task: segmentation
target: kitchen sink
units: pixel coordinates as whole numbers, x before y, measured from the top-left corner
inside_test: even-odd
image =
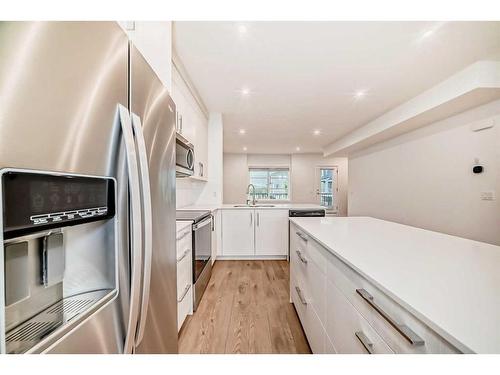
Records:
[[[262,208],[271,207],[275,207],[275,205],[269,204],[262,204],[250,205],[242,204],[240,205],[235,205],[232,207],[239,208],[247,207],[256,208]]]

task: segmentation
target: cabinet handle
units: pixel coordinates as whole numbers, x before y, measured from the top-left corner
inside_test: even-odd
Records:
[[[182,257],[177,258],[177,263],[178,263],[182,260],[188,255],[191,250],[192,249],[187,248],[189,249],[186,249],[182,255],[180,256]]]
[[[361,331],[357,331],[356,333],[355,331],[355,335],[361,343],[367,352],[369,354],[373,354],[373,343],[371,343],[367,336]]]
[[[177,301],[178,303],[182,302],[185,297],[191,286],[191,284],[187,284],[180,298],[179,297]]]
[[[302,233],[298,232],[295,233],[303,240],[303,241],[308,242],[308,238],[303,235]]]
[[[258,211],[256,215],[257,215],[257,226],[260,226],[260,214]]]
[[[307,305],[307,302],[303,296],[302,293],[301,289],[297,286],[295,288],[299,298],[302,304]]]
[[[250,212],[250,226],[254,225],[253,224],[253,214],[254,213]]]
[[[182,234],[178,237],[175,239],[178,241],[184,238],[190,233],[191,233],[191,230],[189,230]]]
[[[302,263],[306,264],[308,263],[307,259],[303,257],[301,252],[298,249],[296,252],[299,258],[302,262]]]
[[[182,135],[183,129],[183,122],[182,115],[180,115],[179,124],[179,131]]]
[[[420,346],[425,344],[425,341],[412,330],[408,326],[401,324],[396,321],[391,317],[374,301],[374,297],[368,292],[364,289],[356,289],[356,292],[376,311],[412,345],[415,346]]]

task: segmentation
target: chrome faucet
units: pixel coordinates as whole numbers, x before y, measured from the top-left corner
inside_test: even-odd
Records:
[[[250,188],[252,188],[252,204],[254,207],[256,203],[255,196],[255,186],[253,184],[249,184],[247,187],[247,192],[246,190],[247,197],[246,204],[249,205],[250,205],[250,199],[248,199],[248,195],[250,194]]]

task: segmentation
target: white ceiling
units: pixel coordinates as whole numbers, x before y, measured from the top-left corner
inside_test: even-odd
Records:
[[[477,60],[488,58],[500,58],[500,22],[244,22],[174,22],[174,48],[209,111],[224,113],[224,152],[242,152],[245,145],[249,153],[295,153],[298,146],[301,152],[319,152],[323,147],[441,81]],[[366,96],[359,100],[354,100],[354,92],[366,89]],[[241,25],[247,28],[246,34],[238,32]],[[242,95],[242,87],[251,91],[247,96]],[[312,134],[318,128],[322,133],[317,136]],[[246,135],[239,134],[239,129],[246,129]]]

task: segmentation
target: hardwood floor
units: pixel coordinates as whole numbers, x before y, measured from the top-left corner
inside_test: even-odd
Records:
[[[179,353],[311,353],[310,349],[293,305],[289,303],[289,265],[287,261],[271,260],[259,261],[250,260],[246,261],[215,261],[211,278],[197,311],[192,316],[188,316],[181,330],[179,338]]]

